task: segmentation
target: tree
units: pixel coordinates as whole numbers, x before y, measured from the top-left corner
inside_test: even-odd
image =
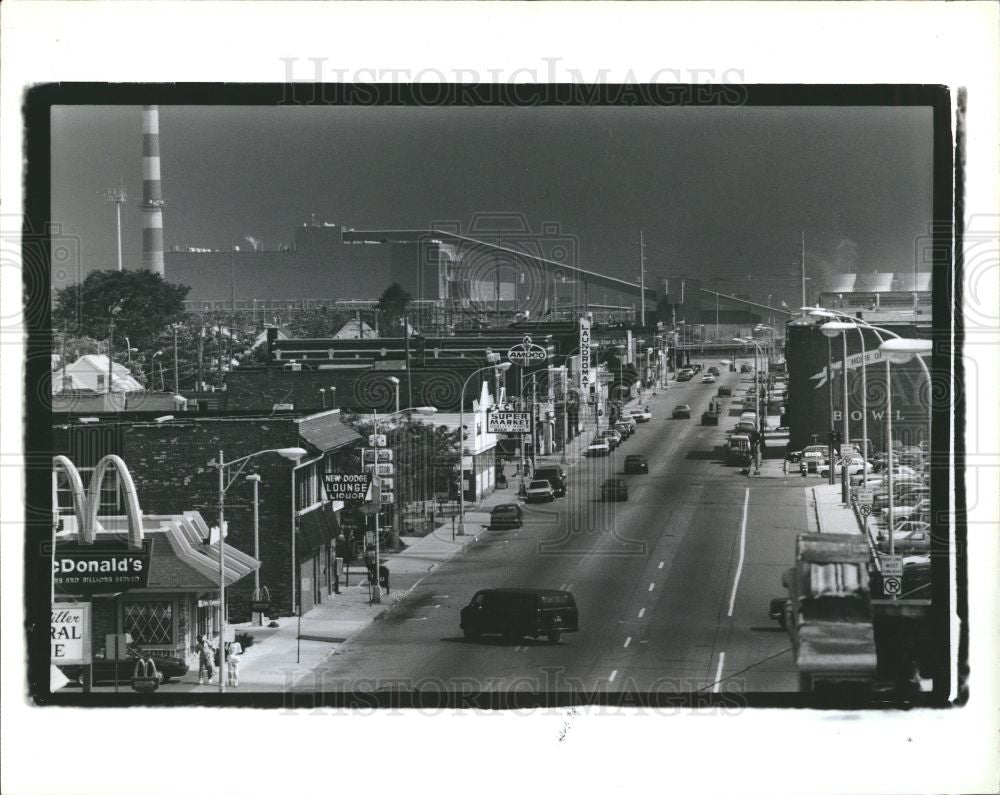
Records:
[[[325,304],[320,306],[298,309],[291,313],[285,325],[295,338],[322,339],[333,337],[350,319],[347,314],[330,308]]]
[[[407,309],[412,297],[397,282],[393,282],[383,293],[377,305],[377,309],[381,317],[385,335],[390,329],[394,329],[405,322]]]
[[[182,320],[185,316],[183,302],[191,288],[184,285],[168,283],[158,274],[146,270],[108,271],[91,271],[81,283],[61,289],[56,294],[52,315],[54,327],[58,331],[75,336],[86,336],[106,341],[109,334],[109,324],[114,306],[119,308],[114,318],[116,339],[128,338],[132,347],[149,348],[170,323]]]

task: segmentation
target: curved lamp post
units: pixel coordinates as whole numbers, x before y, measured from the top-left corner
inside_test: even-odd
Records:
[[[224,501],[226,492],[239,477],[248,462],[255,457],[268,453],[275,453],[295,463],[307,454],[305,449],[297,447],[262,450],[227,462],[224,459],[224,453],[220,448],[217,460],[210,463],[218,469],[218,495],[219,557],[219,628],[220,650],[224,650],[225,626],[225,510]],[[219,694],[225,693],[225,676],[220,665],[219,676]],[[239,464],[240,465],[226,481],[226,468]],[[220,659],[224,662],[224,654]],[[292,565],[296,565],[293,558]]]
[[[464,452],[465,448],[464,419],[464,392],[470,380],[479,373],[493,369],[504,372],[510,369],[512,363],[508,361],[489,365],[479,368],[471,373],[464,381],[460,395],[459,430],[460,452],[459,471],[460,479],[459,488],[460,518],[459,535],[464,535]]]
[[[849,417],[848,394],[847,361],[847,337],[846,332],[852,328],[851,324],[842,322],[832,321],[823,324],[820,328],[823,334],[831,339],[841,335],[843,344],[842,367],[842,429],[841,452],[843,456],[843,445],[849,444]],[[850,485],[845,458],[842,470],[842,485],[844,493],[844,504],[848,505],[850,498]],[[867,462],[867,434],[865,430],[864,437],[865,452],[863,460]],[[830,464],[831,478],[833,475],[833,460]],[[862,469],[866,472],[867,468],[865,464]]]
[[[381,603],[381,586],[379,580],[380,553],[379,538],[379,517],[381,509],[381,494],[380,477],[378,473],[378,447],[375,446],[372,474],[373,496],[377,495],[379,503],[373,506],[375,519],[375,580],[372,590],[372,603]],[[385,420],[410,412],[414,412],[423,415],[432,415],[437,413],[437,408],[426,406],[424,407],[412,407],[396,411],[383,416]],[[372,433],[376,438],[379,433],[379,415],[373,411],[373,425]]]
[[[755,349],[754,358],[755,363],[754,370],[755,411],[757,427],[757,431],[759,434],[762,427],[760,415],[759,396],[759,366],[758,353],[763,359],[763,352],[757,342],[751,338],[737,338],[732,341],[740,342],[744,344],[753,344]]]
[[[908,362],[915,356],[919,359],[922,355],[930,352],[933,344],[928,340],[897,338],[884,341],[879,347],[880,352],[886,357],[887,390],[886,423],[887,445],[889,449],[887,472],[889,555],[894,555],[894,536],[895,524],[893,514],[894,503],[893,494],[892,451],[892,415],[891,392],[891,364],[904,364]],[[931,443],[928,439],[928,451]]]

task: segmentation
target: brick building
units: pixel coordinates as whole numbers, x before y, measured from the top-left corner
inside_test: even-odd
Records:
[[[303,612],[328,599],[333,591],[334,540],[340,532],[337,515],[343,504],[328,502],[322,484],[322,473],[344,465],[361,438],[340,421],[339,411],[328,411],[305,415],[203,417],[187,415],[161,421],[110,417],[93,422],[69,422],[53,427],[54,452],[74,460],[85,479],[98,459],[111,452],[122,457],[130,471],[147,513],[166,515],[199,510],[210,525],[215,523],[218,483],[216,469],[211,465],[221,449],[228,461],[263,450],[300,446],[308,455],[295,464],[275,454],[265,454],[250,460],[226,493],[226,517],[229,531],[228,543],[253,556],[253,490],[245,477],[258,473],[260,583],[269,591],[274,610],[287,615],[300,608]],[[254,578],[243,578],[227,595],[231,621],[247,620]],[[117,483],[108,478],[106,514],[116,513]],[[233,476],[238,468],[227,470]]]

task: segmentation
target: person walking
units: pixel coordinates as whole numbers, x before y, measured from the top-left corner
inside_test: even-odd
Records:
[[[748,434],[750,442],[750,447],[751,457],[754,469],[754,473],[759,475],[760,465],[760,450],[761,434],[755,429]]]
[[[195,648],[199,661],[199,684],[211,684],[214,676],[214,670],[215,666],[214,661],[214,650],[209,642],[204,635],[198,635]]]
[[[237,640],[226,644],[226,652],[228,671],[228,684],[234,688],[238,687],[239,681],[239,672],[240,656],[243,652],[242,645]]]

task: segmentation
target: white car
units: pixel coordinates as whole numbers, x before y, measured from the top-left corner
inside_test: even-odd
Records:
[[[652,418],[651,412],[647,409],[634,409],[629,412],[630,415],[635,421],[640,423],[649,422]]]
[[[552,502],[555,498],[554,491],[551,484],[548,480],[532,480],[527,487],[526,492],[526,502]]]
[[[858,475],[865,471],[871,472],[874,466],[860,457],[852,456],[846,459],[848,463],[847,470],[849,476]],[[835,477],[841,477],[843,469],[843,463],[845,459],[841,458],[836,461],[834,465],[834,471]],[[829,475],[829,464],[822,464],[818,469],[818,473],[821,477],[825,477]]]
[[[903,521],[907,521],[929,513],[930,507],[930,500],[926,497],[912,504],[896,505],[891,510],[891,514],[892,524],[897,525]],[[890,508],[884,509],[884,515],[887,519],[890,518]]]
[[[591,457],[606,456],[610,455],[610,444],[604,439],[598,439],[591,442],[588,446],[586,451],[586,455]]]
[[[929,524],[924,522],[901,522],[894,533],[892,541],[894,554],[899,554],[928,552],[930,548],[930,535]],[[878,544],[880,551],[887,553],[889,549],[888,535],[883,533],[879,535]]]
[[[710,384],[715,383],[715,376],[710,374],[706,374],[702,376],[701,383],[706,384]]]

